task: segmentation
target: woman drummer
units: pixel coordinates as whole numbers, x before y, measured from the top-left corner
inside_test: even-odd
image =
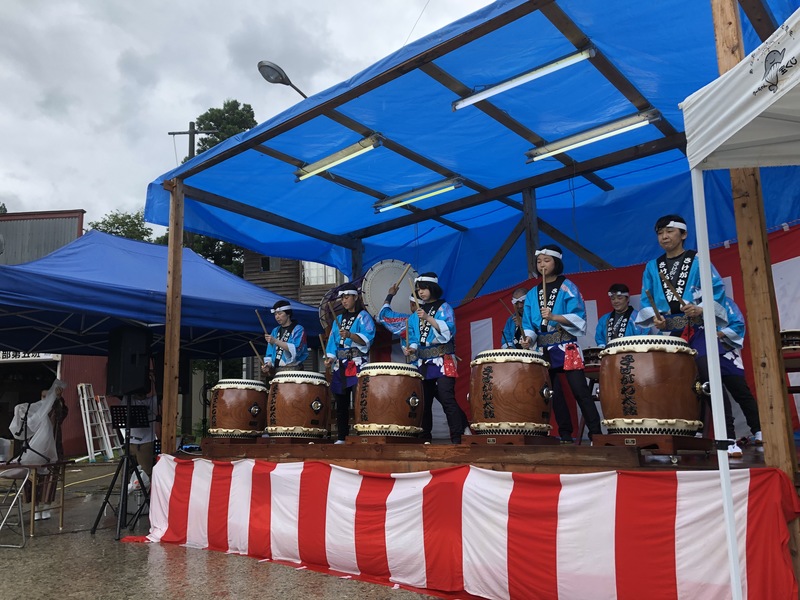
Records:
[[[583,299],[576,285],[563,276],[562,249],[555,245],[546,245],[536,251],[536,270],[542,277],[542,283],[527,294],[523,314],[523,329],[526,337],[522,342],[523,347],[539,346],[544,353],[544,357],[550,364],[550,376],[553,389],[553,408],[559,429],[559,435],[562,443],[569,444],[573,442],[572,434],[573,428],[571,416],[565,401],[559,376],[563,372],[583,414],[590,436],[601,433],[600,418],[584,374],[582,358],[576,337],[586,334],[586,312]]]
[[[442,405],[447,421],[452,444],[461,444],[461,436],[468,423],[464,413],[457,403],[455,397],[456,360],[454,339],[455,333],[455,317],[452,307],[442,298],[443,292],[438,283],[438,275],[428,271],[415,279],[415,294],[419,301],[419,306],[415,314],[408,320],[408,345],[403,351],[417,366],[423,376],[424,406],[421,437],[429,441],[431,437],[432,425],[432,402],[435,397]]]
[[[346,283],[337,294],[345,311],[337,317],[327,343],[325,365],[332,367],[331,389],[336,402],[337,422],[337,444],[343,444],[349,432],[349,412],[352,396],[358,380],[358,374],[362,367],[369,362],[369,351],[375,335],[375,325],[373,319],[363,308],[356,285]]]
[[[286,370],[304,370],[303,363],[308,355],[308,350],[306,336],[304,328],[292,319],[293,313],[290,302],[283,300],[278,300],[273,306],[270,312],[274,315],[277,325],[270,334],[265,334],[265,339],[268,345],[261,370],[266,373],[274,369],[278,372]]]

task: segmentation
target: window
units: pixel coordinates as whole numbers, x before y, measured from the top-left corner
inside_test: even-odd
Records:
[[[261,272],[275,272],[280,271],[281,265],[281,259],[276,257],[271,257],[261,256]]]
[[[342,277],[341,279],[337,269],[318,263],[302,261],[303,279],[303,285],[311,286],[312,285],[336,285],[344,281]]]

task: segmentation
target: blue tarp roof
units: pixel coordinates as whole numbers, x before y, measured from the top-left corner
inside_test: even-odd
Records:
[[[524,188],[532,188],[540,224],[540,244],[554,241],[551,226],[602,259],[592,263],[569,251],[564,259],[569,272],[644,262],[659,250],[652,229],[657,216],[679,212],[692,222],[691,190],[679,102],[718,76],[710,1],[664,0],[653,2],[562,0],[500,0],[394,53],[346,81],[311,97],[249,131],[234,137],[154,180],[148,189],[145,217],[151,223],[168,225],[170,196],[162,184],[172,178],[185,179],[185,228],[244,246],[262,254],[322,262],[351,275],[352,248],[363,250],[363,270],[385,258],[409,261],[418,272],[437,271],[449,301],[458,304],[510,236],[519,233]],[[558,157],[527,164],[525,151],[652,107],[663,116],[657,123],[570,151]],[[800,179],[796,168],[775,168],[762,171],[768,228],[800,219]],[[454,111],[451,104],[463,96],[592,45],[597,56],[490,98],[487,102]],[[728,173],[706,173],[711,245],[736,238]],[[331,169],[327,174],[297,182],[293,171],[350,145],[374,132],[386,138],[381,147]],[[508,287],[528,277],[524,236],[518,237],[479,292],[484,293]],[[463,178],[463,187],[404,208],[375,214],[374,201],[424,186],[452,176]],[[762,16],[780,23],[798,7],[798,0],[767,0]],[[746,16],[742,18],[746,49],[753,49],[761,42]]]
[[[96,231],[91,231],[73,242],[38,260],[26,264],[0,267],[0,348],[12,351],[99,355],[107,354],[108,331],[125,324],[145,325],[153,331],[154,351],[158,352],[163,345],[166,316],[167,247],[125,239]],[[182,268],[181,353],[196,358],[253,356],[249,341],[254,341],[261,354],[264,348],[263,334],[255,312],[258,308],[266,324],[275,322],[268,310],[275,302],[284,298],[254,285],[209,262],[189,249],[183,249]],[[292,301],[294,319],[305,326],[311,340],[320,332],[317,309]]]

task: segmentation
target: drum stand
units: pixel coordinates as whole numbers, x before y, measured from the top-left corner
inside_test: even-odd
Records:
[[[698,438],[693,436],[646,434],[629,435],[625,434],[611,434],[607,435],[593,435],[593,444],[597,446],[616,446],[635,447],[641,450],[650,450],[653,455],[669,455],[673,464],[677,463],[679,451],[703,452],[710,455],[714,448],[714,440],[707,438]]]
[[[477,434],[462,437],[462,442],[471,445],[533,445],[537,446],[560,445],[559,438],[549,435],[545,436],[516,434],[492,435]]]
[[[150,426],[146,406],[131,406],[130,396],[126,395],[126,406],[113,406],[109,407],[113,427],[117,430],[118,436],[124,428],[124,437],[123,454],[119,461],[117,468],[103,500],[95,521],[91,529],[91,534],[94,534],[107,506],[116,513],[117,519],[115,540],[120,540],[123,524],[127,525],[129,529],[133,529],[138,521],[145,507],[149,507],[149,493],[142,480],[136,458],[130,455],[130,428],[144,428]],[[130,521],[126,523],[127,514],[128,482],[133,472],[139,484],[139,489],[143,494],[144,500],[132,517]],[[120,501],[115,511],[109,499],[119,478]]]

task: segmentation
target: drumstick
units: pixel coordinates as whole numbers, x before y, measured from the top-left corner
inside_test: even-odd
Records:
[[[259,313],[258,309],[255,309],[255,313],[258,318],[259,321],[265,335],[268,335],[268,332],[262,319]]]
[[[327,307],[332,317],[332,325],[335,324],[338,330],[339,328],[340,330],[338,322],[336,319],[337,316],[334,309],[332,307],[332,303],[328,301],[327,306]]]
[[[394,286],[395,287],[399,288],[399,287],[409,270],[411,266],[410,263],[405,265],[407,266],[406,267]]]
[[[648,288],[645,292],[645,293],[654,311],[656,318],[660,319],[662,316],[656,305],[652,295],[649,289]]]
[[[417,311],[418,310],[420,309],[420,305],[412,279],[409,277],[408,279],[411,290],[412,296],[414,297],[414,301],[416,306]]]
[[[542,278],[543,304],[541,310],[547,307],[547,291],[545,277],[543,273]],[[547,328],[548,321],[547,319],[542,319],[542,325]]]
[[[508,307],[502,298],[498,298],[498,299],[500,302],[509,313],[511,317],[515,317],[516,316],[514,312],[510,309]]]
[[[251,340],[249,343],[256,357],[258,358],[259,362],[263,364],[264,362],[262,358],[259,354],[255,346]]]
[[[680,302],[681,307],[685,306],[688,303],[680,297],[676,289],[668,277],[663,272],[659,271],[659,275],[661,279],[666,285],[675,298]]]

